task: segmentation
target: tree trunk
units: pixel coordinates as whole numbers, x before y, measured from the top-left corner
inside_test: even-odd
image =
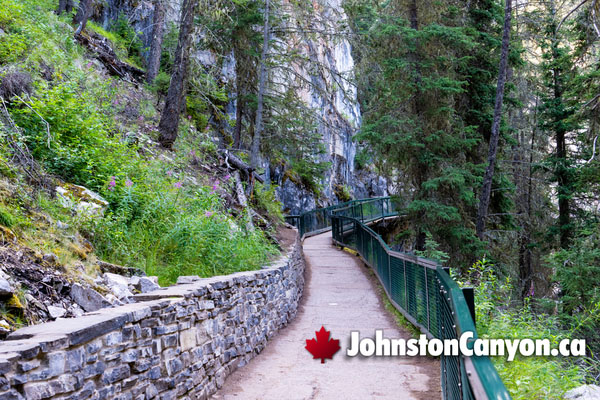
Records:
[[[252,220],[252,209],[249,207],[246,195],[245,194],[241,178],[239,172],[235,171],[233,174],[235,184],[235,188],[238,200],[244,211],[247,211],[246,220],[246,229],[251,232],[254,231],[254,228]]]
[[[417,1],[413,0],[410,5],[409,12],[409,16],[410,20],[411,28],[415,30],[418,30],[418,18],[417,5]]]
[[[80,0],[77,12],[73,19],[73,23],[77,25],[77,28],[75,34],[78,35],[84,30],[88,20],[91,16],[93,12],[93,0]]]
[[[185,95],[185,86],[189,61],[189,54],[192,38],[194,18],[197,4],[197,0],[184,0],[182,11],[180,30],[171,79],[164,107],[159,125],[159,143],[166,148],[171,148],[178,135],[179,117],[184,105]]]
[[[164,26],[165,12],[163,0],[156,0],[154,8],[153,25],[153,32],[151,46],[147,64],[148,64],[146,79],[149,84],[153,83],[159,71],[163,38],[164,34]]]
[[[554,124],[555,129],[556,151],[556,160],[555,173],[557,181],[557,191],[559,211],[560,247],[566,249],[569,247],[571,239],[570,212],[570,182],[567,163],[567,158],[566,135],[567,131],[562,122],[564,117],[556,114]],[[553,68],[552,72],[554,91],[554,99],[561,104],[563,103],[563,89],[561,83],[561,72],[559,68]],[[552,45],[552,56],[555,63],[559,59],[558,48],[558,40],[555,33]]]
[[[241,101],[240,87],[238,86],[237,90],[238,90],[237,96],[236,109],[236,121],[234,131],[234,139],[233,148],[237,150],[241,149],[241,138],[242,120],[243,114],[242,110],[243,104]]]
[[[506,0],[504,23],[501,54],[495,104],[491,136],[490,139],[488,155],[488,165],[485,172],[480,198],[479,206],[476,223],[476,232],[479,239],[483,241],[486,221],[490,202],[492,183],[496,161],[501,122],[504,91],[506,81],[510,41],[510,37],[512,6],[512,0]]]
[[[556,139],[556,171],[559,213],[560,243],[561,248],[566,249],[570,246],[572,230],[570,219],[570,182],[567,163],[567,152],[565,136],[566,136],[566,130],[562,128],[560,123],[557,120]],[[555,89],[555,99],[562,98],[562,92],[558,80],[559,70],[554,70],[556,84]]]
[[[264,128],[263,114],[264,100],[264,94],[266,83],[266,78],[267,72],[266,61],[269,45],[270,34],[269,29],[269,0],[266,0],[265,5],[263,40],[263,47],[261,55],[261,59],[259,79],[259,84],[257,100],[257,108],[255,124],[255,130],[252,142],[251,151],[251,159],[250,166],[254,169],[258,168],[260,145],[262,132]]]
[[[66,11],[66,6],[67,0],[59,0],[58,9],[57,7],[56,13],[57,15],[61,15],[62,13]]]
[[[526,207],[525,222],[523,225],[523,232],[520,238],[519,251],[519,274],[522,286],[521,297],[524,300],[529,294],[532,283],[533,268],[532,261],[532,252],[529,246],[531,242],[532,220],[531,222],[532,208],[533,184],[533,155],[536,136],[536,131],[538,122],[537,117],[537,112],[538,106],[536,98],[532,135],[529,153],[527,180],[526,199]]]
[[[71,13],[73,9],[74,5],[73,0],[66,0],[66,6],[65,10],[67,13]]]

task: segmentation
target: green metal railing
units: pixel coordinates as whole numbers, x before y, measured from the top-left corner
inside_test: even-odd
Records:
[[[323,208],[313,210],[303,213],[298,216],[290,216],[294,221],[297,221],[299,232],[301,237],[313,235],[321,233],[330,230],[332,225],[331,215],[334,210],[341,212],[341,210],[353,210],[356,205],[365,204],[359,209],[366,214],[360,218],[364,221],[371,222],[370,215],[381,217],[383,215],[387,216],[398,215],[395,211],[396,207],[390,196],[370,199],[354,200]]]
[[[477,336],[475,324],[463,293],[459,286],[437,262],[405,253],[393,251],[383,239],[367,225],[367,223],[398,214],[397,204],[388,197],[349,202],[303,214],[299,218],[300,232],[302,236],[314,234],[331,229],[334,243],[357,251],[362,258],[375,272],[393,305],[412,323],[430,338],[447,339],[456,339],[466,332],[472,332],[475,340]],[[462,356],[441,356],[441,379],[443,399],[510,399],[510,395],[488,357],[467,357]]]

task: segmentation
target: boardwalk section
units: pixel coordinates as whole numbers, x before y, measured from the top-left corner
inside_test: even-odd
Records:
[[[431,359],[418,357],[372,358],[353,358],[346,356],[351,331],[360,331],[361,336],[374,336],[374,329],[383,329],[386,337],[395,338],[410,338],[409,334],[399,329],[391,316],[384,308],[378,295],[374,278],[359,258],[331,245],[331,232],[305,239],[304,250],[307,267],[305,294],[296,319],[278,334],[262,353],[238,370],[227,379],[223,388],[214,395],[214,399],[274,400],[285,399],[295,400],[316,399],[440,399],[439,373],[439,361]],[[340,340],[341,349],[334,357],[323,364],[318,360],[314,360],[304,347],[306,339],[310,339],[322,325],[331,332],[332,337]]]

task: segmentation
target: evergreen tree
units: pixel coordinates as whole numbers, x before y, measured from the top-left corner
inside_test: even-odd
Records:
[[[350,8],[354,29],[358,29],[367,53],[361,53],[361,74],[370,74],[371,87],[364,89],[364,122],[358,138],[384,159],[383,166],[401,179],[404,195],[411,199],[408,209],[414,227],[418,232],[415,248],[421,248],[425,232],[431,232],[435,240],[442,242],[451,254],[455,265],[461,265],[465,258],[464,254],[476,252],[479,247],[473,228],[466,222],[471,220],[476,203],[473,191],[477,181],[477,167],[467,156],[476,150],[480,138],[477,126],[469,125],[456,107],[466,93],[468,80],[474,78],[465,74],[472,59],[470,55],[478,44],[465,27],[459,2],[437,7],[432,3],[411,2],[390,2],[380,8],[377,4],[367,2]],[[479,113],[484,114],[490,107],[486,105]]]
[[[575,128],[572,118],[574,110],[569,105],[566,96],[566,87],[573,70],[572,61],[569,49],[561,43],[562,39],[557,30],[558,23],[556,7],[553,0],[548,3],[546,28],[544,32],[544,39],[541,44],[543,61],[542,65],[543,77],[543,90],[541,94],[540,117],[541,129],[554,137],[554,154],[547,159],[553,172],[553,179],[557,185],[557,198],[559,213],[556,230],[560,239],[560,245],[563,249],[567,249],[571,243],[573,227],[571,220],[571,201],[575,171],[569,158],[567,137]]]

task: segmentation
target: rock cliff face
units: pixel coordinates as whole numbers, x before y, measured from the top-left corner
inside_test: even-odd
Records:
[[[341,0],[317,0],[300,4],[292,4],[284,0],[280,9],[287,13],[287,27],[297,32],[286,37],[284,46],[298,53],[305,62],[289,66],[293,68],[297,77],[308,84],[297,90],[297,96],[316,113],[316,129],[326,152],[319,154],[315,148],[315,157],[318,161],[328,163],[329,169],[324,173],[321,183],[323,189],[319,197],[286,177],[279,166],[269,166],[268,161],[263,164],[270,173],[270,179],[278,185],[277,194],[288,213],[295,214],[318,206],[332,204],[342,200],[342,192],[357,198],[388,195],[386,180],[368,171],[356,171],[354,161],[357,149],[353,137],[360,127],[361,117],[356,88],[353,83],[354,62],[351,47],[342,28],[346,19]],[[119,0],[107,0],[101,11],[97,15],[104,26],[122,12],[140,33],[145,46],[150,45],[153,5],[147,1]],[[219,61],[210,51],[196,51],[194,56],[202,64],[213,67],[220,64],[221,75],[219,79],[235,90],[236,74],[236,59],[231,54]],[[177,22],[179,15],[178,3],[172,3],[167,12],[166,23]],[[235,93],[231,93],[230,100],[224,111],[234,119],[236,112]],[[271,80],[277,84],[286,85],[287,80],[276,71],[271,71]]]

